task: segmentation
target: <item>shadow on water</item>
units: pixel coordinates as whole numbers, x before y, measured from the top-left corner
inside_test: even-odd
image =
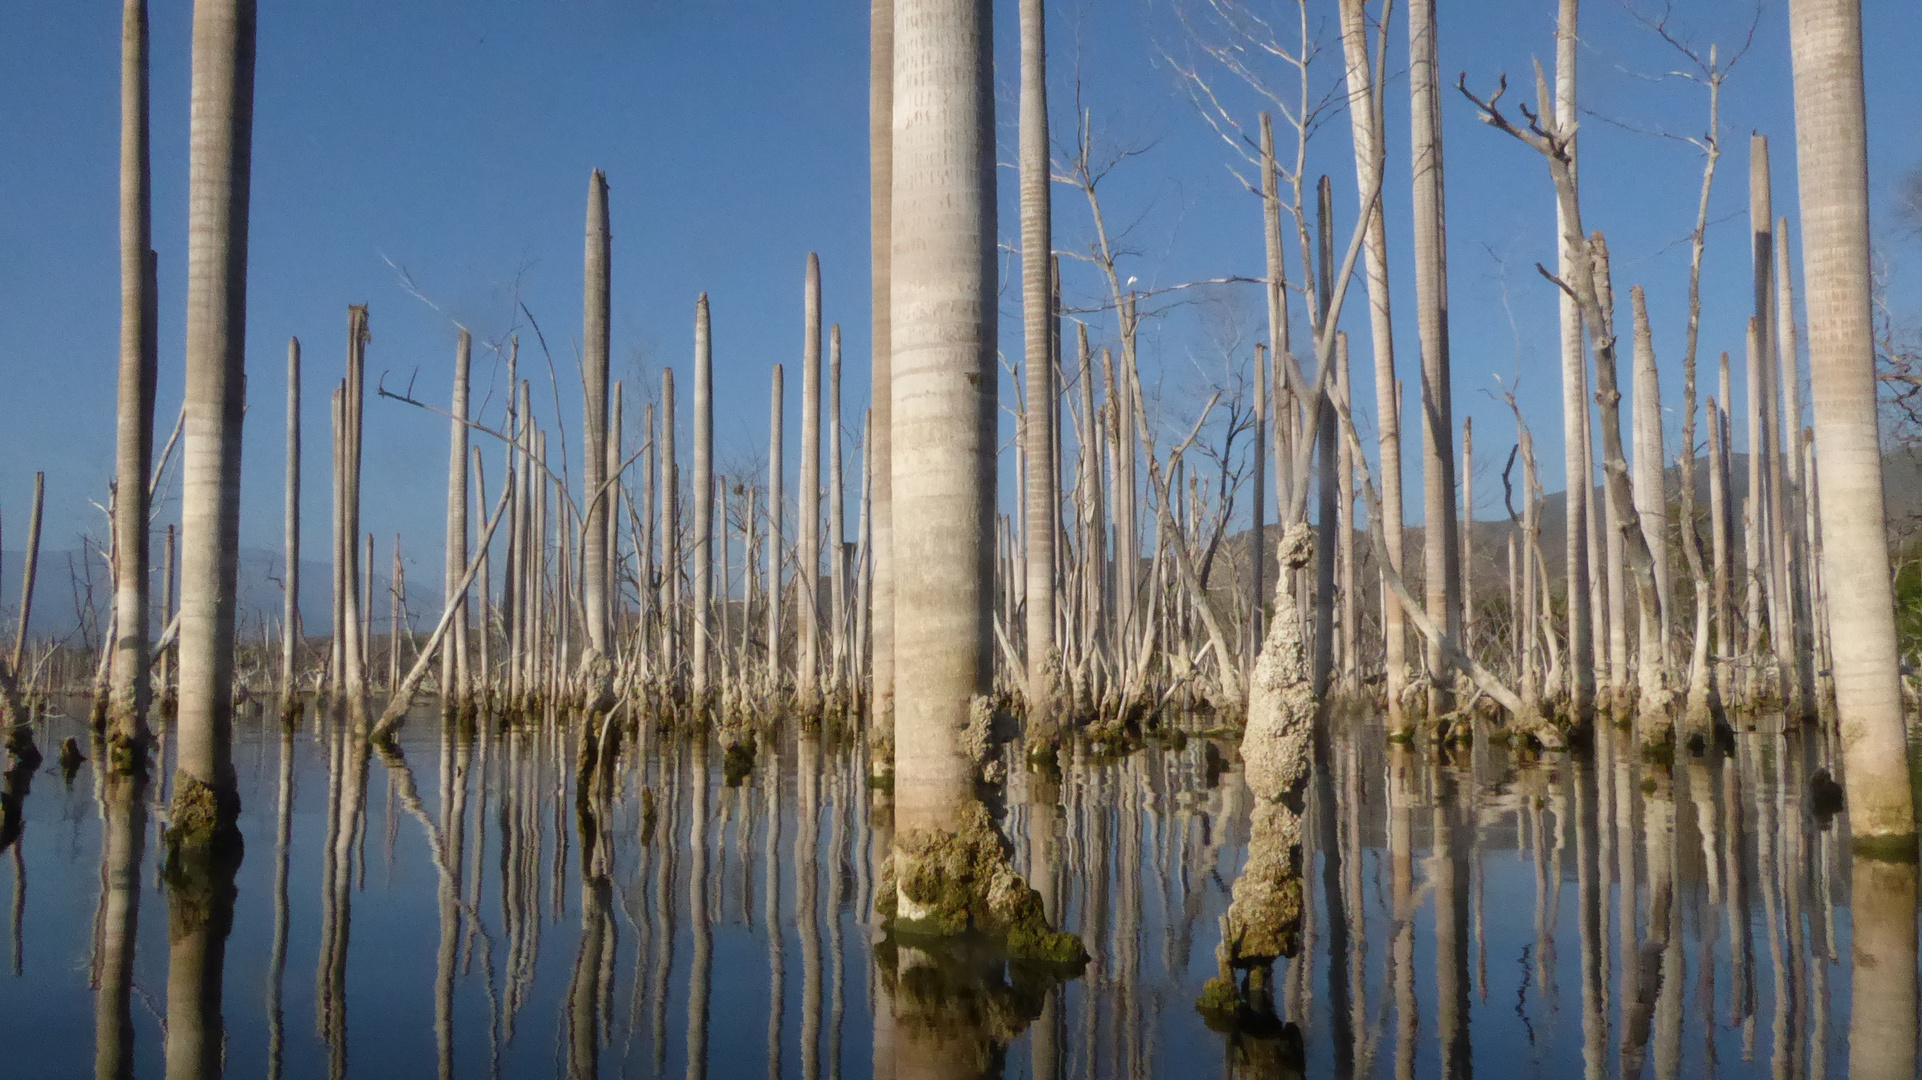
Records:
[[[1204,1001],[1229,900],[1256,821],[1233,743],[1175,734],[1125,754],[1069,747],[1046,769],[1028,767],[1020,744],[1008,745],[1003,828],[1051,920],[1081,934],[1091,960],[1075,977],[1009,964],[976,942],[893,941],[870,914],[892,832],[887,793],[872,788],[860,738],[791,736],[760,747],[745,774],[717,746],[655,728],[583,730],[575,718],[444,723],[424,708],[391,751],[372,751],[335,717],[310,713],[296,729],[256,714],[235,731],[248,857],[236,866],[166,859],[164,760],[150,782],[82,769],[68,783],[34,782],[39,763],[10,756],[0,790],[0,894],[9,898],[9,975],[0,978],[8,1078],[95,1076],[450,1077],[741,1076],[819,1080],[1001,1076],[1057,1080],[1165,1076],[1914,1077],[1917,1057],[1917,865],[1851,858],[1845,816],[1812,777],[1837,763],[1819,732],[1764,723],[1736,735],[1729,753],[1650,762],[1627,734],[1603,728],[1590,751],[1538,759],[1489,739],[1437,752],[1394,745],[1370,719],[1337,718],[1303,805],[1298,917],[1282,959],[1235,971],[1230,1001]],[[41,746],[84,734],[84,711],[35,729]]]

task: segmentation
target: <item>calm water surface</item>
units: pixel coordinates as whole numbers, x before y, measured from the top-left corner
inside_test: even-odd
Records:
[[[1274,967],[1273,1014],[1213,1025],[1196,1010],[1247,840],[1249,802],[1230,742],[1178,738],[1122,756],[1066,755],[1058,778],[1027,771],[1011,745],[1004,821],[1020,864],[1094,956],[1081,976],[1046,989],[1021,978],[935,992],[896,981],[903,955],[879,938],[869,909],[888,826],[856,740],[788,737],[731,787],[719,751],[661,735],[625,750],[605,814],[581,813],[575,797],[576,735],[550,722],[457,738],[423,710],[403,730],[404,759],[355,755],[352,741],[311,718],[293,733],[253,716],[235,732],[245,838],[214,1016],[229,1077],[797,1077],[809,1080],[1000,1074],[1057,1078],[1248,1076],[1847,1076],[1857,924],[1876,961],[1862,1023],[1881,1043],[1915,1038],[1915,871],[1851,865],[1844,817],[1828,817],[1807,780],[1832,752],[1812,733],[1743,732],[1729,756],[1660,767],[1602,737],[1592,753],[1524,762],[1491,742],[1446,754],[1390,747],[1378,725],[1344,721],[1310,796],[1303,956]],[[0,1076],[75,1078],[125,1050],[137,1077],[164,1075],[171,942],[185,941],[156,857],[166,790],[150,784],[141,807],[104,789],[91,763],[64,782],[53,749],[84,726],[58,716],[36,733],[49,761],[28,785],[13,779],[23,830],[0,860],[0,896],[10,904],[0,990]],[[132,952],[126,1015],[114,1015],[114,958]]]

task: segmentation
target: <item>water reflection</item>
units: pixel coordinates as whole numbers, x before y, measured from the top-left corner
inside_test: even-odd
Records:
[[[398,753],[373,754],[336,715],[309,715],[296,730],[262,718],[241,727],[236,752],[251,857],[237,866],[166,859],[163,785],[88,771],[65,785],[12,758],[0,789],[0,854],[20,976],[0,978],[0,1014],[43,1036],[9,1043],[6,1076],[41,1077],[104,1076],[760,1076],[822,1080],[1000,1075],[1044,1080],[1224,1076],[1914,1077],[1916,1068],[1917,867],[1850,858],[1845,821],[1808,780],[1835,760],[1819,733],[1760,726],[1709,757],[1647,761],[1628,733],[1602,729],[1592,752],[1541,759],[1518,756],[1491,738],[1437,752],[1391,744],[1368,718],[1337,718],[1302,809],[1302,907],[1295,956],[1245,973],[1241,1009],[1225,1021],[1198,1011],[1234,883],[1249,853],[1251,804],[1231,742],[1175,736],[1122,755],[1071,745],[1045,770],[1010,745],[1003,826],[1050,919],[1080,932],[1092,958],[1078,979],[1011,967],[971,949],[906,948],[880,938],[872,916],[874,883],[892,839],[892,815],[853,734],[791,735],[761,747],[755,770],[731,786],[716,749],[653,725],[586,727],[577,716],[462,724],[419,713]],[[52,746],[82,725],[57,717],[35,736]]]

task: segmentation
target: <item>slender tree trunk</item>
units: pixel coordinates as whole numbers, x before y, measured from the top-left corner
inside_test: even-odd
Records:
[[[712,369],[710,309],[706,292],[697,299],[695,327],[693,449],[693,610],[691,645],[692,691],[697,708],[706,708],[710,691],[711,640],[714,520]]]
[[[830,326],[827,391],[828,451],[828,538],[826,546],[829,558],[830,602],[828,606],[828,673],[826,680],[838,707],[846,705],[844,692],[848,634],[847,549],[845,534],[845,495],[842,453],[841,392],[841,334],[839,323]]]
[[[766,557],[767,599],[766,624],[767,667],[770,688],[778,690],[784,682],[781,655],[783,585],[782,562],[783,557],[784,415],[784,375],[782,365],[775,364],[772,371],[768,479],[768,541]]]
[[[358,304],[349,308],[347,371],[341,394],[341,429],[339,454],[340,579],[342,620],[336,630],[342,637],[342,693],[351,707],[366,696],[365,647],[362,624],[359,497],[361,408],[363,400],[365,347],[369,339],[367,307]]]
[[[171,834],[187,845],[236,840],[239,799],[231,753],[231,731],[242,424],[244,412],[246,278],[256,10],[252,0],[196,0],[193,27],[193,118],[190,145],[185,431],[182,512],[183,560],[180,633],[180,695]],[[181,1043],[193,1040],[191,1026],[178,1024]],[[176,1026],[169,1025],[169,1060],[172,1065]]]
[[[1315,405],[1319,415],[1316,422],[1317,497],[1316,582],[1314,617],[1314,691],[1317,698],[1325,697],[1333,672],[1335,597],[1339,523],[1337,478],[1339,429],[1330,395],[1335,390],[1336,378],[1321,378],[1323,388]],[[1332,193],[1330,181],[1324,174],[1317,185],[1317,249],[1316,312],[1328,312],[1332,292],[1333,256]]]
[[[1906,745],[1884,508],[1870,301],[1870,245],[1860,3],[1849,0],[1791,0],[1790,14],[1807,315],[1823,553],[1823,563],[1850,823],[1856,842],[1884,843],[1913,857],[1915,820]]]
[[[1461,501],[1459,538],[1458,542],[1463,619],[1463,644],[1466,649],[1474,649],[1474,599],[1472,587],[1473,568],[1472,539],[1474,505],[1473,492],[1473,460],[1472,417],[1465,417],[1462,426],[1462,438],[1460,484]]]
[[[1814,633],[1808,586],[1809,558],[1806,540],[1804,436],[1787,218],[1778,216],[1775,230],[1776,342],[1779,363],[1778,402],[1782,423],[1779,436],[1786,469],[1782,487],[1785,545],[1782,556],[1788,593],[1786,601],[1791,627],[1792,664],[1790,668],[1792,683],[1787,705],[1804,719],[1816,716],[1814,648]]]
[[[821,554],[820,531],[821,492],[820,487],[821,345],[822,332],[821,283],[818,256],[810,251],[807,266],[805,294],[802,407],[802,440],[798,497],[799,585],[800,650],[796,675],[801,702],[811,708],[819,705],[820,683],[820,618],[819,585]]]
[[[892,531],[892,348],[891,337],[892,193],[894,69],[894,0],[870,0],[870,109],[869,120],[871,274],[871,422],[867,430],[871,463],[871,527],[872,535],[870,619],[870,768],[878,775],[892,775],[894,716],[894,567]]]
[[[1663,452],[1661,400],[1652,336],[1642,286],[1631,288],[1634,369],[1633,382],[1634,496],[1643,536],[1653,559],[1656,586],[1661,602],[1660,612],[1642,611],[1639,641],[1640,664],[1656,666],[1659,677],[1666,679],[1670,668],[1668,613],[1671,599],[1667,543],[1667,510],[1664,486],[1665,462]]]
[[[1425,574],[1428,612],[1449,637],[1460,641],[1459,557],[1452,524],[1455,520],[1452,433],[1452,398],[1449,361],[1444,194],[1434,0],[1409,0],[1411,113],[1414,180],[1414,235],[1419,336],[1421,353],[1424,456]],[[1452,672],[1445,667],[1440,641],[1430,637],[1426,645],[1430,677],[1429,708],[1430,722],[1452,709]]]
[[[660,426],[658,451],[659,483],[657,506],[662,584],[660,598],[663,631],[660,657],[666,669],[670,693],[680,693],[680,639],[683,629],[680,594],[679,505],[679,477],[676,459],[676,408],[673,370],[665,367],[662,372]]]
[[[1591,510],[1592,473],[1587,470],[1587,363],[1583,347],[1581,315],[1575,298],[1558,292],[1562,370],[1565,498],[1565,578],[1568,620],[1570,687],[1574,716],[1586,719],[1593,705],[1596,682],[1595,636],[1592,625],[1589,539]],[[1556,36],[1556,116],[1565,126],[1576,124],[1578,29],[1579,0],[1560,0]],[[1571,271],[1567,232],[1558,203],[1557,253],[1559,274],[1567,281]],[[1572,140],[1569,149],[1571,179],[1577,174],[1577,148]]]
[[[607,493],[608,389],[610,374],[609,316],[611,283],[610,234],[607,185],[604,174],[598,168],[591,173],[587,204],[584,267],[584,315],[582,365],[583,391],[583,505],[581,559],[583,617],[587,640],[581,667],[586,705],[593,712],[612,705],[613,652],[608,632],[609,586],[607,575],[607,533],[611,503]]]
[[[1369,208],[1364,250],[1376,392],[1376,419],[1384,516],[1380,522],[1370,520],[1369,527],[1380,532],[1386,542],[1390,570],[1399,574],[1403,566],[1402,481],[1399,382],[1395,376],[1392,309],[1384,210],[1380,198]],[[1376,83],[1386,75],[1369,62],[1364,0],[1341,0],[1341,25],[1358,188],[1363,194],[1375,190],[1385,169],[1384,97]],[[1388,723],[1392,730],[1402,729],[1402,694],[1405,683],[1407,634],[1401,606],[1390,590],[1381,588]],[[1263,595],[1257,582],[1255,596]]]
[[[443,603],[454,603],[456,590],[468,560],[468,471],[467,466],[469,398],[469,376],[471,361],[471,334],[463,327],[458,336],[452,397],[444,559]],[[440,676],[443,708],[459,708],[466,703],[470,690],[463,630],[466,620],[466,597],[461,597],[458,603],[453,647],[443,650]]]
[[[1359,655],[1359,626],[1360,598],[1356,563],[1355,494],[1353,450],[1349,442],[1343,439],[1339,448],[1337,487],[1338,591],[1341,606],[1340,623],[1340,675],[1343,689],[1351,694],[1360,687]],[[1343,333],[1338,339],[1335,393],[1344,412],[1352,416],[1352,402],[1347,334]]]
[[[150,537],[148,485],[151,468],[155,385],[157,377],[157,306],[154,292],[149,151],[148,61],[147,6],[145,0],[127,0],[123,6],[120,175],[121,317],[114,510],[116,630],[109,715],[115,744],[126,746],[138,760],[150,736],[146,717],[151,694],[148,658]]]
[[[13,645],[10,668],[16,679],[23,678],[22,672],[36,582],[44,496],[44,472],[36,472],[29,521],[15,640]]]
[[[1026,688],[1032,733],[1048,740],[1057,722],[1060,658],[1055,639],[1055,525],[1058,515],[1053,342],[1055,323],[1052,265],[1051,173],[1046,65],[1044,0],[1022,0],[1019,11],[1020,39],[1019,157],[1025,393],[1023,429],[1026,454],[1025,558],[1026,564]]]
[[[301,356],[298,338],[290,338],[288,348],[287,385],[286,469],[284,523],[284,570],[281,689],[286,701],[283,705],[283,713],[293,706],[298,646],[304,638],[299,602],[301,554],[300,505],[301,479]]]

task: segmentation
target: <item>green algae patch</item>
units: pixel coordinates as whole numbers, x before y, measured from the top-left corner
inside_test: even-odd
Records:
[[[1914,865],[1918,862],[1918,850],[1916,833],[1874,836],[1858,836],[1851,839],[1851,850],[1856,857],[1890,863]]]

